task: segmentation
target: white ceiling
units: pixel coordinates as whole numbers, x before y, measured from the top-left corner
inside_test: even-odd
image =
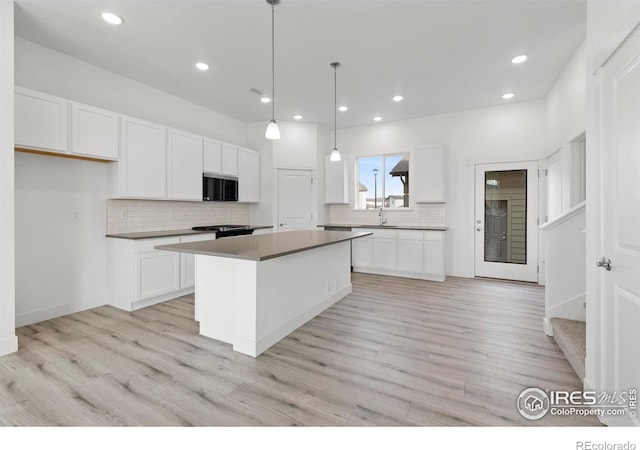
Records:
[[[338,129],[372,124],[372,116],[381,115],[384,122],[502,104],[501,93],[508,91],[517,93],[511,102],[544,98],[586,34],[586,3],[582,1],[370,1],[282,0],[276,11],[276,120],[290,120],[298,112],[308,121],[333,129],[333,71],[329,65],[333,60],[343,63],[338,70],[338,101],[351,107],[346,113],[338,113]],[[250,87],[270,94],[270,6],[263,0],[99,1],[17,0],[15,34],[249,123],[270,119],[271,106],[260,103]],[[124,24],[114,28],[101,20],[101,11],[113,11],[124,18]],[[519,66],[509,63],[512,56],[526,52],[530,60]],[[213,69],[202,73],[193,67],[197,60],[207,61]],[[406,100],[396,104],[390,98],[401,93]]]

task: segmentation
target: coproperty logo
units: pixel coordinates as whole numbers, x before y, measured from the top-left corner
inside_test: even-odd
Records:
[[[523,417],[532,420],[540,419],[549,413],[553,415],[578,415],[587,416],[591,415],[604,416],[620,416],[628,413],[630,418],[635,419],[637,415],[637,389],[629,389],[628,391],[608,393],[606,392],[598,393],[594,391],[560,391],[544,390],[537,388],[526,388],[517,398],[517,409]]]
[[[526,418],[532,420],[537,420],[543,417],[548,413],[550,406],[550,401],[546,392],[538,388],[527,388],[518,396],[517,405],[518,409],[521,415]]]

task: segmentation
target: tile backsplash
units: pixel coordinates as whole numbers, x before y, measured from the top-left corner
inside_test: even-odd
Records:
[[[247,224],[249,219],[249,205],[229,202],[191,202],[169,201],[119,200],[107,200],[107,234],[114,234],[134,232],[158,231],[190,228],[196,226],[219,224]]]
[[[427,226],[442,227],[447,226],[446,219],[446,204],[418,204],[409,210],[405,210],[383,209],[383,217],[387,219],[387,225]],[[376,225],[379,221],[378,210],[354,210],[352,205],[331,205],[329,208],[329,223],[334,224],[355,224]]]

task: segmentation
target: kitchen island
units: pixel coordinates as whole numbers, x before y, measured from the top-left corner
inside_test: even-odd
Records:
[[[365,232],[322,231],[300,230],[261,235],[242,236],[225,239],[157,246],[158,250],[192,253],[196,255],[195,317],[200,323],[200,334],[233,345],[233,350],[255,357],[351,292],[350,268],[351,240],[372,234]]]

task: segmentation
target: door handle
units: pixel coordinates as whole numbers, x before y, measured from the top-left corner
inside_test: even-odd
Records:
[[[482,229],[481,227],[477,227],[476,229],[479,233]]]
[[[612,266],[611,264],[611,260],[603,256],[600,260],[596,262],[597,267],[604,267],[607,271],[611,271]]]
[[[280,227],[287,225],[286,223],[280,223],[279,226],[282,226]]]

